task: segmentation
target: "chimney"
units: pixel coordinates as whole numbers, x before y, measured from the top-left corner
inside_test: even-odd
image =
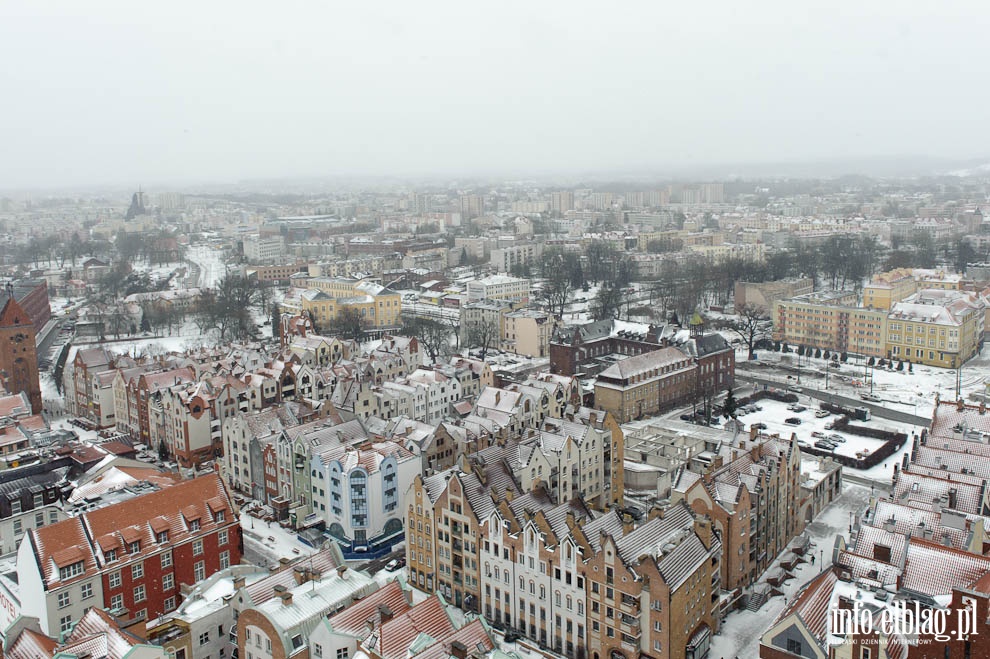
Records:
[[[467,659],[467,648],[464,644],[459,641],[454,640],[451,644],[450,651],[451,655],[457,659]]]
[[[382,626],[383,625],[393,619],[394,615],[392,611],[388,606],[384,605],[379,605],[378,610],[379,615]]]
[[[705,517],[696,517],[693,524],[694,530],[697,535],[706,547],[711,547],[712,533],[711,522]]]
[[[576,525],[576,518],[573,512],[568,511],[566,514],[566,525],[568,529],[573,530]]]
[[[287,590],[285,586],[281,584],[274,586],[274,590],[275,596],[282,600],[281,601],[283,606],[287,606],[292,604],[292,595],[291,591]]]
[[[235,591],[240,589],[245,586],[246,581],[244,576],[236,576],[233,580],[233,586]]]
[[[341,565],[336,568],[337,572],[339,578],[344,579],[346,579],[345,573],[346,573],[348,569],[346,565]]]
[[[632,515],[628,513],[622,513],[622,517],[623,533],[626,534],[631,533],[634,529],[634,521]]]
[[[957,506],[957,488],[950,488],[948,494],[948,507],[954,510]]]

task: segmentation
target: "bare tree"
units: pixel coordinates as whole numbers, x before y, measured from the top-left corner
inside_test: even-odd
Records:
[[[467,339],[468,347],[481,348],[481,359],[484,359],[489,349],[498,345],[500,338],[500,329],[497,323],[487,320],[482,320],[472,325],[468,330]]]
[[[403,333],[412,336],[416,336],[420,344],[427,353],[431,363],[436,363],[440,356],[449,354],[451,336],[454,332],[448,325],[431,319],[413,317],[406,320],[403,327]]]
[[[365,320],[357,309],[352,307],[343,307],[338,312],[334,318],[329,324],[328,328],[330,333],[338,337],[358,341],[364,340],[366,325]]]
[[[737,310],[736,318],[730,320],[725,323],[725,328],[731,330],[739,336],[748,349],[748,359],[753,359],[755,355],[755,345],[762,340],[769,338],[772,328],[772,321],[767,309],[761,305],[747,304]]]

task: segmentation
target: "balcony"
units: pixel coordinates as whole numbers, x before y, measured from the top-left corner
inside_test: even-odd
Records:
[[[621,596],[621,602],[624,606],[629,607],[633,609],[635,613],[638,613],[640,605],[639,599],[633,596],[623,593]]]

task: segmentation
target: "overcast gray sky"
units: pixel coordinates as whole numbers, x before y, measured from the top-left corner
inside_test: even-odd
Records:
[[[990,156],[990,1],[926,2],[907,0],[706,2],[281,2],[129,2],[0,1],[0,188],[78,184],[129,184],[292,176],[473,174],[648,170],[682,163],[743,162],[904,154],[962,157]]]

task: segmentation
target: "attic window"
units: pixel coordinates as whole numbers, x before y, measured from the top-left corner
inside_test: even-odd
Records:
[[[106,562],[112,562],[118,559],[117,558],[116,549],[112,549],[104,553]]]
[[[188,522],[190,532],[191,531],[198,531],[201,527],[199,519],[193,519]]]
[[[168,531],[161,531],[156,534],[156,538],[157,542],[161,544],[168,542]]]
[[[873,558],[876,560],[889,563],[891,559],[891,547],[879,544],[875,544],[873,550]]]
[[[140,553],[140,541],[134,541],[129,543],[128,552],[131,553]]]
[[[214,521],[218,523],[225,521],[225,510],[219,510],[214,513]]]

